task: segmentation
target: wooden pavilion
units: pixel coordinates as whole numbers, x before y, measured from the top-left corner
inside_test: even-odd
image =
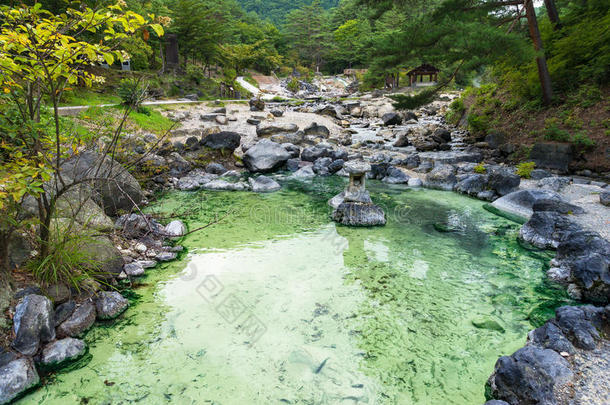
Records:
[[[440,70],[433,66],[429,64],[423,64],[411,70],[407,73],[408,78],[409,76],[409,81],[411,86],[417,82],[418,76],[421,82],[423,82],[424,76],[429,76],[431,82],[436,82],[438,78],[438,74]]]

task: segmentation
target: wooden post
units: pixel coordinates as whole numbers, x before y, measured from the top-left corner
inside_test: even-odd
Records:
[[[526,17],[527,17],[530,34],[532,40],[537,54],[536,60],[537,62],[539,77],[543,93],[543,98],[544,104],[550,104],[553,96],[552,85],[545,56],[541,37],[533,4],[533,0],[525,0]]]

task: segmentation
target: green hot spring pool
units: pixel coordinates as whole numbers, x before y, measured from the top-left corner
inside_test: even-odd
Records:
[[[327,200],[343,188],[346,180],[333,178],[306,183],[284,183],[282,191],[270,194],[227,192],[167,193],[151,209],[165,216],[180,215],[193,230],[217,217],[223,221],[189,236],[181,242],[188,250],[180,260],[149,271],[139,287],[128,293],[132,306],[123,316],[109,325],[97,325],[86,336],[89,354],[69,369],[48,375],[44,385],[21,400],[21,404],[168,404],[483,404],[485,384],[499,356],[509,354],[523,345],[527,331],[551,317],[554,308],[567,302],[564,293],[545,282],[546,253],[525,251],[516,241],[519,225],[485,211],[482,202],[449,192],[411,189],[369,182],[372,198],[387,211],[388,225],[377,228],[346,228],[330,222]]]

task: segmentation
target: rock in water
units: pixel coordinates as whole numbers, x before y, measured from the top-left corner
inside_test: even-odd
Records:
[[[55,339],[54,318],[53,306],[50,300],[44,296],[32,294],[25,297],[17,304],[13,320],[14,326],[15,338],[12,344],[13,348],[23,354],[29,356],[33,356],[39,349],[40,342],[47,342]]]
[[[97,319],[103,320],[115,318],[127,309],[128,305],[128,300],[119,293],[115,291],[103,291],[98,295],[96,302]]]
[[[305,166],[301,168],[292,174],[291,177],[297,179],[311,179],[315,177],[316,175],[314,171],[313,170],[313,166],[309,165],[310,166]]]
[[[49,344],[44,347],[40,361],[44,365],[58,367],[64,364],[80,357],[85,353],[86,347],[85,342],[79,339],[69,338],[64,338],[66,339],[57,340]]]
[[[268,177],[264,176],[260,176],[256,178],[249,178],[248,180],[252,191],[260,193],[267,192],[271,192],[280,190],[281,186],[274,180]]]
[[[290,153],[281,145],[266,139],[262,139],[245,153],[243,161],[247,169],[252,172],[270,172],[275,170],[282,166],[290,157]]]
[[[504,333],[505,329],[496,321],[492,319],[474,319],[471,321],[474,326],[479,329],[485,329],[495,331],[502,333]]]
[[[8,403],[29,389],[35,387],[40,381],[32,360],[28,358],[19,358],[8,363],[0,368],[0,404],[4,404]]]
[[[332,220],[348,226],[370,226],[385,225],[386,222],[385,215],[382,209],[376,205],[368,203],[350,202],[342,202],[332,214]]]

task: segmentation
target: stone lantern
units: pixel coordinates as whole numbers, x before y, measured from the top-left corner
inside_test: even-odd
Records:
[[[368,226],[385,225],[386,221],[384,211],[372,202],[369,192],[365,189],[366,179],[366,173],[371,170],[371,166],[367,162],[359,161],[348,161],[343,168],[349,175],[349,183],[346,189],[341,193],[331,199],[329,203],[334,209],[332,215],[332,219],[337,222],[350,226]]]

